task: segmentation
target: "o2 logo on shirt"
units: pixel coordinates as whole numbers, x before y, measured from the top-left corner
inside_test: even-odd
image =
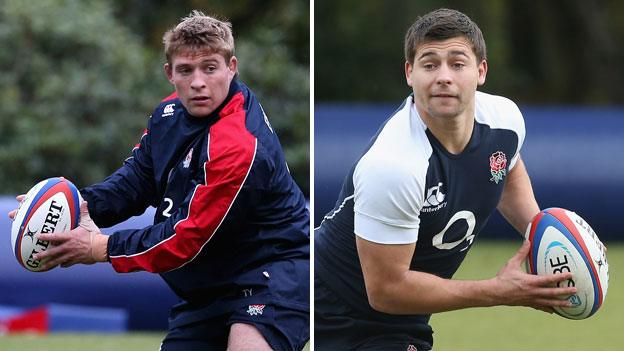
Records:
[[[475,236],[473,233],[476,223],[476,219],[474,214],[470,211],[464,210],[465,211],[460,211],[453,215],[443,230],[432,238],[432,245],[437,248],[443,250],[450,250],[454,248],[465,241],[469,244],[465,247],[459,251],[463,251],[469,248],[473,241]],[[459,240],[447,243],[444,242],[444,236],[447,231],[453,224],[460,220],[466,220],[468,227],[464,236]]]

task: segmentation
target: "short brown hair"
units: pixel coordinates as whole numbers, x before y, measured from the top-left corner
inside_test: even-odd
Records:
[[[481,31],[477,25],[466,15],[458,11],[445,8],[441,8],[418,18],[407,31],[404,44],[405,58],[410,64],[413,64],[417,48],[421,45],[433,41],[439,41],[457,37],[464,37],[471,43],[473,51],[477,57],[478,63],[486,59],[486,45]]]
[[[193,10],[188,17],[183,18],[179,24],[165,33],[163,39],[165,54],[168,63],[170,64],[173,57],[180,52],[190,50],[190,51],[209,50],[221,54],[228,63],[230,59],[234,54],[234,42],[231,23],[206,15],[198,10]]]

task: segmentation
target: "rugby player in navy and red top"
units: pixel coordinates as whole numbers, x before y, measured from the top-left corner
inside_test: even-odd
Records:
[[[39,255],[37,259],[50,258],[44,268],[109,261],[117,272],[147,271],[159,273],[182,301],[171,310],[169,331],[160,350],[301,350],[309,338],[309,216],[303,195],[290,175],[277,137],[256,97],[237,77],[237,61],[230,24],[196,11],[164,35],[166,75],[177,91],[162,101],[152,114],[142,138],[122,167],[102,182],[82,189],[81,226],[68,233],[41,235],[40,239],[52,242],[56,246]],[[103,235],[97,226],[109,226],[141,213],[149,206],[157,207],[153,225],[142,229],[118,231],[109,236]]]
[[[518,231],[523,232],[530,221],[539,211],[520,153],[525,133],[522,116],[516,105],[508,99],[475,91],[478,85],[484,84],[487,70],[485,45],[480,29],[467,16],[455,10],[439,9],[419,18],[408,31],[405,40],[405,78],[413,92],[384,124],[346,178],[335,208],[327,215],[315,234],[315,351],[351,350],[378,350],[423,351],[432,349],[433,341],[429,319],[432,313],[479,306],[522,305],[552,312],[552,306],[565,306],[569,303],[556,297],[570,295],[576,288],[550,288],[551,284],[568,279],[571,275],[535,276],[524,273],[520,267],[530,248],[525,244],[493,279],[478,281],[460,281],[451,279],[492,212],[497,208]]]

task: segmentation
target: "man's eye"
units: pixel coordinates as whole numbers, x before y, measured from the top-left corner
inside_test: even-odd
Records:
[[[452,66],[453,68],[458,70],[463,68],[464,66],[465,68],[465,64],[461,63],[454,63]]]
[[[435,69],[435,65],[430,63],[428,64],[426,64],[423,66],[425,70],[431,70]]]

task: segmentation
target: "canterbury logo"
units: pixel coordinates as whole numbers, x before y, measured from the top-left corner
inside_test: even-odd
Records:
[[[443,182],[439,182],[437,186],[434,186],[428,189],[425,198],[421,212],[433,212],[438,210],[446,206],[446,202],[444,202],[445,198],[445,194],[442,191]]]
[[[161,117],[165,117],[172,116],[174,113],[174,108],[175,104],[174,103],[165,105],[163,111],[163,115],[162,113]]]
[[[437,186],[434,186],[428,189],[423,207],[437,206],[443,202],[445,198],[445,195],[441,190],[443,183],[439,182]]]

